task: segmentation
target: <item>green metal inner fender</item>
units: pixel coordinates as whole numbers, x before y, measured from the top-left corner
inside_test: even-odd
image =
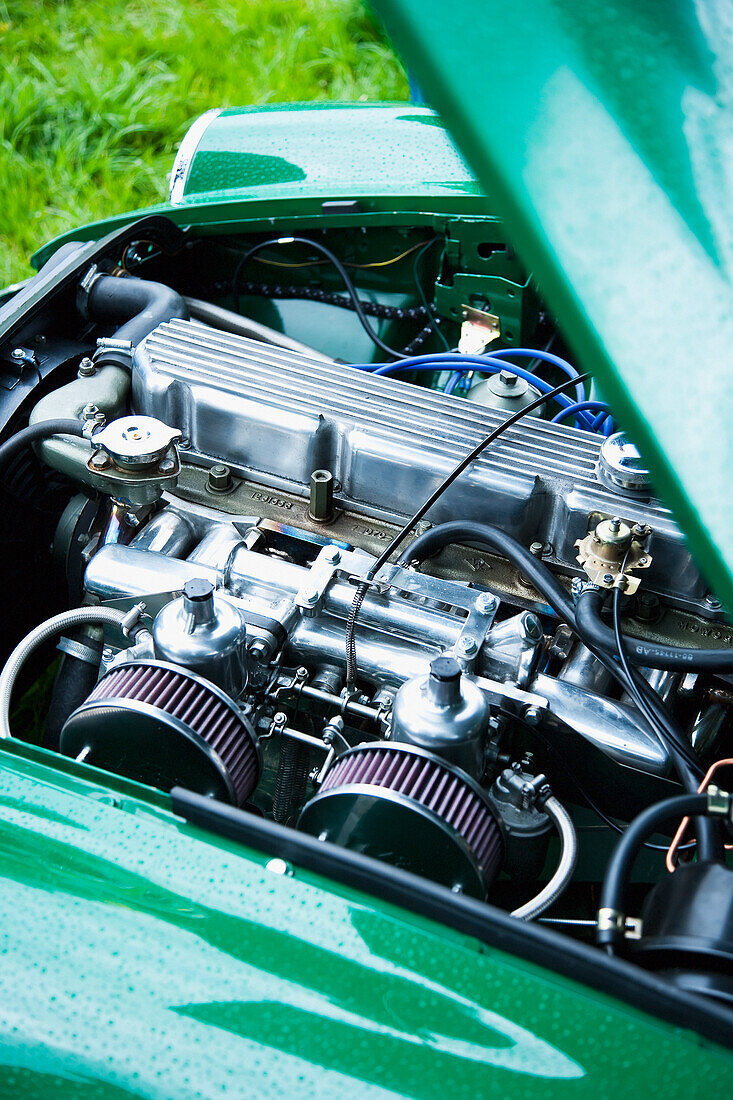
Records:
[[[438,109],[495,207],[527,268],[532,271],[584,369],[593,371],[607,397],[649,461],[657,489],[674,511],[700,567],[726,606],[733,610],[733,515],[729,506],[733,447],[733,376],[729,368],[733,334],[733,191],[730,180],[733,79],[729,29],[730,5],[723,0],[666,4],[650,0],[516,0],[511,5],[491,0],[425,4],[422,0],[373,0],[373,5],[433,106]]]

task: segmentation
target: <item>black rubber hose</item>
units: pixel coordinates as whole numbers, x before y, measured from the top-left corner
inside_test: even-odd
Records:
[[[58,435],[67,435],[82,436],[84,424],[80,420],[59,418],[52,420],[38,422],[21,430],[3,443],[0,447],[0,468],[5,466],[20,452],[34,442]]]
[[[55,680],[45,724],[44,747],[53,751],[59,751],[61,729],[72,712],[85,701],[95,686],[97,681],[102,651],[101,643],[86,636],[80,634],[75,637],[97,656],[96,664],[67,653],[63,654]]]
[[[625,915],[626,889],[634,861],[641,850],[646,839],[668,822],[694,815],[702,818],[707,812],[707,795],[702,793],[676,796],[649,807],[631,822],[618,842],[608,863],[601,891],[599,910],[607,909]],[[599,928],[596,936],[598,944],[611,950],[624,934],[617,927]]]
[[[403,566],[409,561],[420,562],[436,554],[448,545],[454,543],[494,550],[510,559],[526,576],[554,609],[571,625],[577,622],[578,632],[596,648],[607,654],[616,654],[614,632],[601,621],[600,612],[604,592],[596,589],[585,589],[574,606],[566,591],[543,564],[511,536],[490,524],[454,521],[436,526],[417,538],[399,560]],[[660,645],[625,635],[628,659],[634,664],[653,668],[688,671],[733,672],[733,649],[717,650],[702,650]]]
[[[557,614],[566,621],[586,645],[612,673],[625,689],[630,689],[614,654],[596,646],[592,639],[586,637],[576,617],[576,609],[571,598],[545,565],[506,532],[489,524],[466,521],[453,521],[436,526],[415,539],[399,560],[400,565],[423,561],[453,543],[477,547],[500,553],[516,565],[546,600]],[[663,742],[683,786],[691,793],[696,792],[702,771],[682,733],[676,726],[661,700],[644,678],[639,676],[637,689],[643,696],[664,736]],[[700,818],[696,823],[700,858],[717,858],[721,850],[721,842],[714,822],[707,818]],[[659,732],[651,726],[653,734],[663,740]]]
[[[398,565],[404,566],[412,562],[419,563],[437,554],[447,546],[456,543],[496,552],[510,560],[531,582],[558,614],[572,626],[575,622],[575,610],[572,598],[543,563],[518,541],[498,527],[485,523],[466,521],[452,521],[438,525],[416,538],[399,559]]]
[[[113,335],[116,340],[129,341],[133,348],[158,325],[175,318],[188,319],[190,314],[182,296],[164,284],[132,277],[122,277],[99,275],[93,281],[83,301],[83,312],[90,318],[96,320],[115,320],[123,322]],[[103,356],[97,356],[97,362],[112,362],[129,367],[129,355],[106,348]]]
[[[726,673],[733,672],[733,648],[723,649],[695,649],[670,646],[638,639],[624,633],[628,660],[637,665],[659,669],[688,672],[693,671]],[[607,652],[615,652],[616,647],[613,630],[604,624],[600,614],[605,592],[590,588],[583,591],[576,604],[576,617],[579,627],[596,647]]]

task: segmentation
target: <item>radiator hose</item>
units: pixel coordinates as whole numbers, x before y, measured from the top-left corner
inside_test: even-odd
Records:
[[[0,739],[12,737],[10,726],[10,706],[13,689],[20,670],[31,653],[47,640],[64,631],[88,624],[113,626],[124,631],[131,628],[139,616],[139,607],[133,608],[132,612],[124,612],[114,608],[89,606],[64,611],[43,622],[32,631],[17,645],[8,658],[0,676]]]
[[[182,296],[164,284],[133,277],[121,277],[97,274],[88,286],[82,289],[79,301],[81,312],[88,318],[99,321],[110,320],[123,322],[114,334],[114,340],[129,344],[133,348],[158,325],[175,318],[188,319],[190,313]],[[112,363],[129,368],[130,364],[129,350],[109,346],[95,356],[95,363]]]

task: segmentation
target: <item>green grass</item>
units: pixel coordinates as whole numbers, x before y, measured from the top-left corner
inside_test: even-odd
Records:
[[[407,99],[407,84],[402,67],[388,48],[376,24],[357,0],[134,0],[116,5],[98,0],[0,0],[0,286],[29,275],[28,257],[43,241],[85,222],[159,201],[166,196],[168,175],[178,143],[193,119],[209,107],[317,100]]]

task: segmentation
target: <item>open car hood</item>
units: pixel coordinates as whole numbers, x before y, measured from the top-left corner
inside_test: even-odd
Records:
[[[510,5],[462,0],[449,4],[426,4],[418,0],[376,0],[373,5],[431,104],[440,112],[558,318],[583,368],[591,370],[649,463],[658,492],[672,508],[708,581],[727,608],[733,607],[733,522],[728,504],[732,459],[733,385],[729,365],[733,336],[731,142],[733,138],[733,67],[730,60],[729,7],[719,1],[658,5],[625,0],[579,4],[574,0],[520,0]]]

